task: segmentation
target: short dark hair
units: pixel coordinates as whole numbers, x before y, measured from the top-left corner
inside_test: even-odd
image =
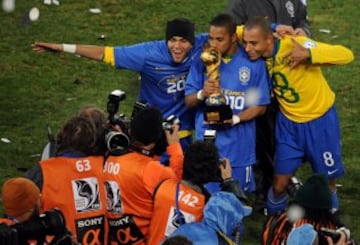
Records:
[[[157,108],[153,107],[146,107],[146,108],[137,113],[132,120],[130,124],[130,134],[132,142],[137,142],[146,145],[157,142],[160,138],[163,130],[162,126],[163,118],[161,112]]]
[[[269,18],[261,16],[255,16],[247,20],[243,28],[249,30],[254,28],[258,28],[262,31],[267,35],[272,35],[271,23],[269,19]]]
[[[236,33],[236,24],[230,15],[226,14],[219,14],[211,20],[209,24],[212,26],[221,27],[225,27],[230,35]]]
[[[87,117],[80,116],[76,116],[71,118],[66,122],[57,136],[56,147],[56,154],[67,152],[77,152],[82,153],[88,155],[96,155],[97,149],[96,143],[97,141],[97,131],[94,123]]]
[[[191,182],[195,184],[204,184],[215,180],[219,171],[219,155],[217,147],[213,143],[209,142],[200,141],[196,141],[188,147],[187,151],[185,152],[183,170],[183,179]]]

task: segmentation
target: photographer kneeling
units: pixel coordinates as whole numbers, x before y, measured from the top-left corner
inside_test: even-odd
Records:
[[[168,145],[166,150],[170,157],[170,167],[166,167],[155,159],[156,148],[160,145],[164,145],[161,141],[164,135],[162,115],[158,109],[151,107],[148,107],[138,112],[130,122],[130,131],[131,144],[127,153],[119,156],[109,156],[106,161],[104,168],[106,190],[107,192],[107,202],[108,218],[110,229],[110,241],[115,241],[120,244],[144,244],[148,235],[153,209],[153,194],[160,182],[166,179],[181,179],[182,175],[183,153],[179,141],[179,134],[178,136],[179,125],[173,124],[170,130],[165,130],[165,133]]]
[[[41,244],[45,244],[47,234],[48,235],[54,236],[51,244],[60,244],[67,245],[71,244],[70,235],[65,226],[65,222],[63,214],[59,211],[54,209],[40,214],[39,213],[41,206],[41,196],[39,188],[31,180],[20,177],[12,178],[5,181],[2,188],[2,198],[4,209],[4,218],[0,219],[0,244],[5,245]]]

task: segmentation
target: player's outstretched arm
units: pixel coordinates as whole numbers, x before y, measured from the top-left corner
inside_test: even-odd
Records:
[[[48,51],[57,52],[64,52],[76,54],[87,58],[100,61],[103,59],[104,53],[104,47],[100,46],[88,45],[66,44],[56,43],[36,42],[32,44],[32,50],[38,53],[43,53]]]

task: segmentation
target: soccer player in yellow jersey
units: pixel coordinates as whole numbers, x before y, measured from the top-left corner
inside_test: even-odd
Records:
[[[334,104],[335,96],[324,77],[321,70],[320,65],[341,65],[349,63],[354,59],[353,54],[349,49],[339,45],[331,45],[314,41],[304,36],[286,36],[281,39],[274,39],[269,22],[263,18],[255,18],[250,20],[245,24],[243,32],[243,44],[251,60],[255,60],[261,57],[266,58],[272,58],[272,77],[273,91],[279,103],[280,109],[276,119],[276,147],[274,183],[268,194],[267,201],[267,207],[269,214],[277,213],[286,207],[288,200],[286,189],[291,177],[305,160],[309,161],[314,172],[319,173],[324,173],[328,176],[329,186],[332,192],[332,212],[338,210],[338,202],[336,192],[335,179],[344,175],[344,170],[341,157],[340,130],[338,118]]]

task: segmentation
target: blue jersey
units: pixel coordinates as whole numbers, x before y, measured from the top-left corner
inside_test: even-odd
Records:
[[[254,61],[249,60],[245,51],[240,45],[237,52],[228,63],[222,62],[220,66],[220,81],[223,95],[224,95],[234,114],[238,114],[247,108],[245,98],[247,92],[256,88],[259,93],[259,98],[254,105],[265,105],[270,103],[269,78],[265,66],[265,62],[261,59]],[[217,145],[221,157],[228,157],[232,166],[245,166],[255,163],[255,120],[243,122],[234,126],[217,126],[204,124],[203,106],[197,108],[195,123],[196,135],[196,140],[202,140],[205,129],[215,129],[217,132],[215,144]],[[189,95],[197,92],[204,87],[204,81],[208,79],[205,74],[205,68],[200,60],[192,65],[190,72],[186,81],[185,95]]]
[[[143,100],[151,105],[156,107],[160,110],[164,117],[171,115],[175,115],[180,119],[181,125],[181,129],[193,129],[193,115],[187,109],[185,105],[185,98],[184,91],[186,78],[193,60],[202,49],[203,44],[207,41],[207,34],[197,35],[193,47],[190,51],[188,57],[181,63],[174,63],[170,53],[168,49],[166,41],[152,41],[129,46],[122,46],[114,47],[114,55],[115,67],[121,69],[127,69],[139,72],[141,76],[141,82],[139,95],[139,99]]]

